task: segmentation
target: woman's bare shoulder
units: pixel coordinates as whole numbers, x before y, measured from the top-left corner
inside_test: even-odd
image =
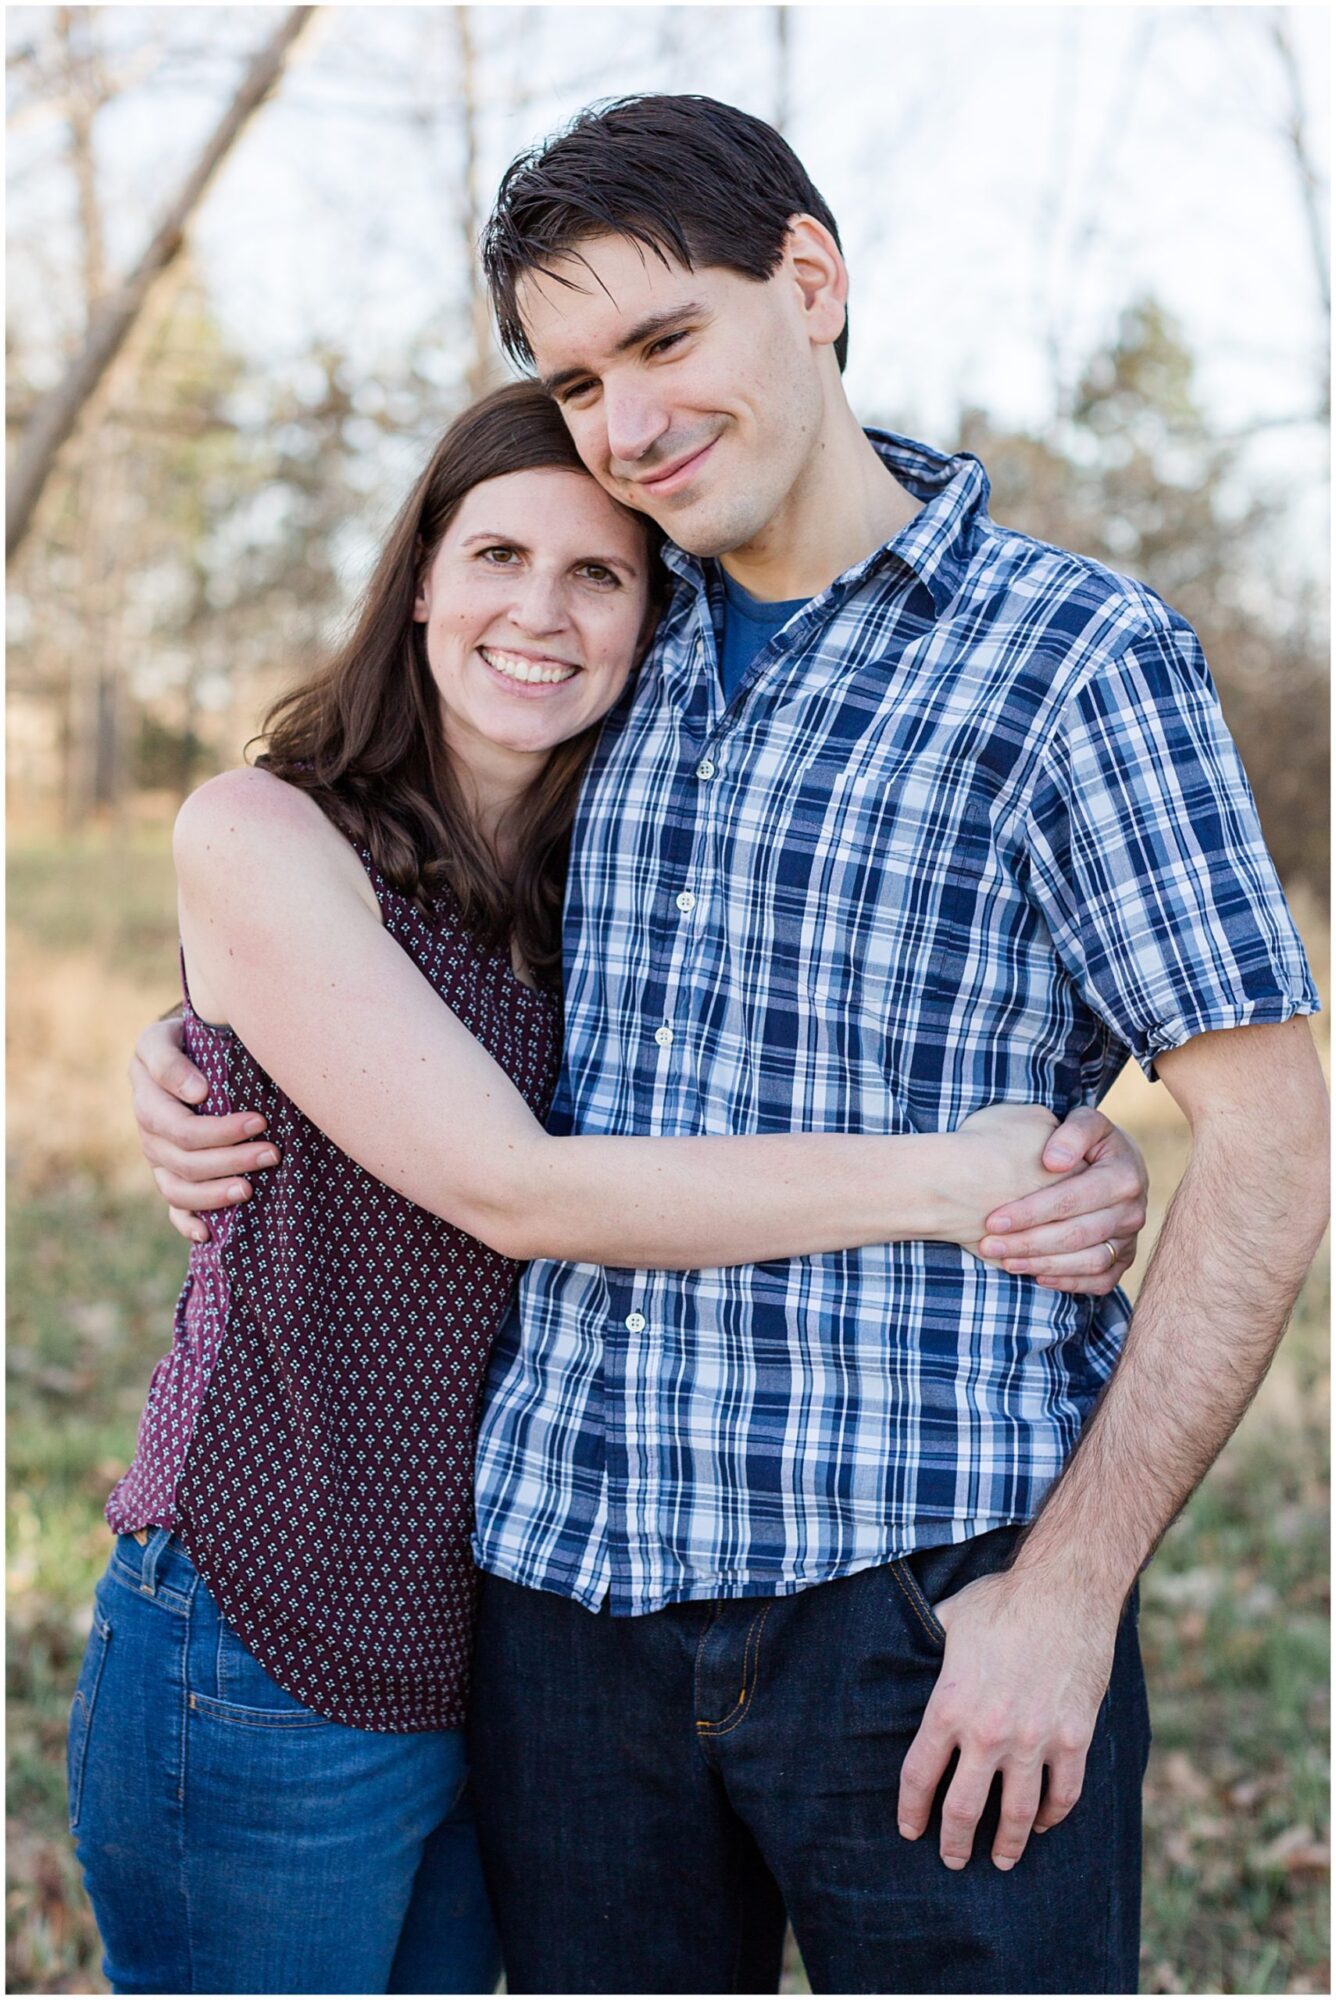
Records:
[[[296,834],[308,829],[312,835],[330,824],[312,798],[262,768],[240,767],[216,774],[188,796],[177,814],[175,838],[191,845],[232,835],[241,842],[257,829],[269,833],[288,828]]]
[[[290,887],[296,874],[312,889],[322,880],[347,885],[377,908],[375,892],[354,849],[310,795],[261,768],[241,767],[220,773],[196,789],[184,802],[177,815],[173,837],[173,854],[182,883],[215,875],[221,862],[228,876],[267,881],[280,869]]]

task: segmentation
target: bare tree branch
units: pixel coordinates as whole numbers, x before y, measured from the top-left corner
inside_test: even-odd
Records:
[[[470,398],[476,397],[497,381],[497,362],[492,343],[488,298],[482,279],[477,241],[483,224],[476,53],[470,7],[459,5],[451,9],[459,74],[459,101],[464,151],[464,172],[460,194],[459,216],[462,230],[470,329],[470,354],[467,377]]]
[[[247,123],[277,83],[295,41],[316,9],[303,6],[289,9],[277,31],[251,63],[233,99],[133,273],[107,295],[93,321],[82,350],[62,380],[41,400],[19,448],[7,496],[6,551],[10,556],[23,540],[59,452],[137,319],[156,282],[182,250],[188,224],[210,182]]]
[[[153,80],[165,61],[165,42],[160,30],[156,35],[123,59],[113,64],[103,51],[99,65],[98,104],[109,102],[131,89]],[[7,132],[12,134],[40,118],[68,121],[71,109],[68,94],[39,71],[40,79],[47,87],[45,93],[29,96],[14,104],[7,112]],[[93,10],[81,8],[72,11],[85,14]]]
[[[1089,262],[1100,236],[1106,199],[1115,185],[1116,163],[1133,125],[1133,107],[1147,67],[1147,61],[1158,23],[1154,11],[1147,9],[1138,18],[1130,36],[1099,140],[1085,178],[1088,195],[1085,212],[1072,233],[1063,285],[1069,312],[1078,294]],[[1059,422],[1065,417],[1073,387],[1060,372],[1054,383],[1054,409]],[[1065,343],[1060,332],[1057,346],[1050,351],[1058,355],[1065,354]]]
[[[106,291],[104,238],[93,149],[94,120],[104,99],[97,73],[97,16],[89,9],[64,6],[57,9],[56,30],[69,88],[68,125],[68,151],[75,179],[82,251],[85,328],[91,327],[98,303]]]
[[[1271,37],[1289,93],[1288,114],[1281,129],[1293,160],[1309,240],[1315,277],[1326,323],[1330,329],[1331,308],[1330,254],[1323,205],[1324,184],[1309,143],[1307,118],[1301,85],[1299,63],[1285,9],[1274,9],[1270,24]],[[1330,407],[1330,383],[1327,377],[1325,402]]]
[[[791,42],[788,9],[782,1],[772,9],[775,34],[775,63],[776,67],[774,128],[784,136],[790,120],[791,68]]]

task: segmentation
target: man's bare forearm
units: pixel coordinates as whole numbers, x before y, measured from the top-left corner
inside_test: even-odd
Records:
[[[1252,1116],[1205,1120],[1146,1276],[1122,1358],[1074,1453],[1017,1554],[1014,1572],[1069,1576],[1080,1594],[1118,1607],[1163,1534],[1238,1425],[1269,1366],[1326,1223],[1325,1129],[1298,1144],[1263,1103]]]
[[[1008,1570],[979,1578],[935,1607],[947,1636],[942,1669],[901,1772],[899,1823],[907,1839],[921,1838],[952,1756],[959,1759],[941,1810],[941,1852],[951,1866],[963,1865],[996,1773],[1004,1776],[1004,1816],[992,1851],[1001,1866],[1016,1862],[1032,1824],[1044,1832],[1060,1823],[1079,1799],[1100,1703],[1109,1682],[1121,1609],[1138,1570],[1235,1427],[1266,1371],[1319,1238],[1326,1213],[1326,1090],[1309,1029],[1303,1019],[1204,1032],[1158,1060],[1159,1074],[1193,1128],[1193,1158],[1167,1218],[1119,1364],[1072,1457]],[[1034,1779],[1040,1768],[1048,1775],[1042,1796]],[[1008,1828],[1006,1800],[1016,1792]]]

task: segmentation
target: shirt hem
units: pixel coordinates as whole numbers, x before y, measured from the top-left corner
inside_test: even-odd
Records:
[[[382,1712],[373,1719],[355,1703],[335,1702],[310,1683],[306,1674],[293,1668],[276,1647],[258,1640],[250,1617],[236,1604],[230,1579],[214,1564],[212,1550],[199,1548],[190,1522],[180,1521],[173,1532],[222,1618],[256,1661],[284,1692],[326,1721],[377,1735],[449,1732],[464,1728],[467,1718],[467,1702],[457,1684],[419,1695],[414,1702],[381,1703]],[[311,1657],[320,1665],[323,1658],[318,1644]]]
[[[646,1616],[676,1603],[745,1598],[779,1598],[888,1564],[920,1550],[955,1545],[1002,1527],[1029,1524],[1040,1504],[1037,1498],[1033,1510],[991,1513],[965,1519],[924,1520],[907,1527],[884,1549],[820,1567],[820,1571],[798,1576],[759,1576],[750,1571],[692,1577],[657,1591],[629,1592],[613,1583],[583,1583],[575,1572],[562,1576],[549,1566],[536,1576],[523,1563],[474,1547],[477,1568],[503,1581],[569,1598],[593,1613],[606,1608],[612,1617]]]

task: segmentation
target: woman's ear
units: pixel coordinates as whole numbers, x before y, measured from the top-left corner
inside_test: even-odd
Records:
[[[426,622],[430,614],[430,566],[427,562],[424,542],[420,535],[415,539],[414,557],[417,568],[417,580],[412,615],[415,622]]]

